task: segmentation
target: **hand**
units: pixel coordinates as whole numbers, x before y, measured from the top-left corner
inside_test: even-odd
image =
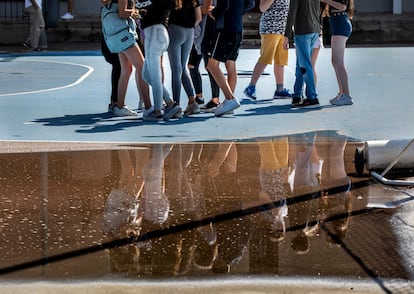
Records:
[[[286,50],[290,49],[289,48],[289,39],[286,37],[284,37],[284,39],[283,48]]]

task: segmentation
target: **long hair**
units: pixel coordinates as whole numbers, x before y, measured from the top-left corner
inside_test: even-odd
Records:
[[[174,10],[178,10],[184,8],[193,8],[197,7],[198,3],[196,0],[174,0],[173,3],[173,8]]]
[[[349,18],[352,19],[354,15],[355,11],[354,0],[349,0],[348,5],[347,11],[348,13]]]

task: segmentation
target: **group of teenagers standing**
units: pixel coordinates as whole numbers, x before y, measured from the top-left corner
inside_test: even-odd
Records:
[[[242,41],[243,14],[255,7],[255,0],[101,0],[103,5],[117,5],[119,18],[134,18],[138,25],[136,41],[134,45],[119,52],[111,52],[106,45],[103,37],[102,51],[107,61],[112,64],[112,88],[111,101],[108,110],[116,116],[136,116],[137,112],[124,104],[129,80],[134,66],[136,84],[140,98],[139,109],[143,110],[143,120],[150,121],[168,120],[172,118],[181,118],[183,113],[180,104],[181,88],[183,87],[189,100],[183,115],[195,114],[202,111],[211,112],[218,116],[230,114],[241,105],[234,93],[237,82],[236,62]],[[354,0],[260,0],[260,8],[262,15],[260,22],[261,45],[260,54],[249,85],[244,92],[248,97],[256,99],[255,86],[266,66],[273,63],[276,86],[274,98],[292,98],[292,107],[306,107],[319,105],[316,87],[315,65],[317,48],[320,41],[321,29],[322,2],[329,6],[332,54],[332,61],[336,75],[339,89],[338,94],[329,102],[334,105],[349,105],[353,103],[349,91],[347,74],[344,64],[344,52],[347,40],[352,32],[351,15]],[[283,87],[284,68],[287,64],[288,58],[289,39],[293,36],[296,52],[296,77],[293,95]],[[202,81],[199,68],[202,59],[204,61],[210,81],[212,99],[205,103],[202,91]],[[172,95],[165,86],[163,56],[168,51],[172,81],[171,85]],[[227,73],[226,77],[219,64],[224,63]],[[225,98],[222,103],[219,99],[220,89]]]
[[[244,94],[251,99],[256,99],[256,83],[267,65],[273,64],[276,87],[273,98],[277,99],[292,98],[292,107],[316,107],[320,105],[316,88],[317,77],[315,67],[319,51],[323,45],[322,36],[322,21],[324,17],[329,17],[329,29],[331,36],[332,64],[335,72],[338,86],[338,92],[335,97],[329,100],[330,104],[340,106],[353,104],[353,100],[350,94],[347,71],[344,62],[344,55],[347,41],[352,32],[352,20],[354,9],[354,0],[260,0],[260,10],[262,14],[260,21],[259,30],[261,37],[261,43],[260,56],[254,68],[250,83],[244,90]],[[284,68],[288,63],[288,55],[289,41],[292,36],[296,52],[295,81],[293,87],[293,94],[284,88]]]
[[[136,82],[140,98],[143,102],[143,121],[159,121],[182,117],[182,111],[180,105],[181,87],[183,87],[188,97],[188,105],[183,114],[188,115],[200,112],[200,105],[217,116],[226,114],[241,106],[234,94],[237,78],[236,65],[235,65],[242,39],[242,15],[255,6],[254,0],[221,0],[214,4],[212,0],[207,0],[201,3],[197,0],[102,0],[102,5],[118,5],[118,14],[120,18],[134,18],[139,23],[138,27],[137,42],[128,48],[119,52],[110,52],[103,40],[103,54],[108,62],[113,63],[111,103],[108,108],[116,116],[134,116],[138,113],[125,105],[125,99],[129,78],[134,66]],[[196,78],[198,66],[203,57],[218,99],[218,89],[222,90],[226,98],[224,102],[208,108],[214,102],[204,104],[202,93],[197,93],[201,88],[201,79],[199,75],[195,86],[193,82]],[[165,86],[163,56],[164,52],[168,52],[172,78],[172,96]],[[226,77],[220,68],[220,62],[225,63],[228,76]],[[188,63],[191,54],[193,63],[190,75]],[[150,99],[150,88],[152,92],[152,99]]]

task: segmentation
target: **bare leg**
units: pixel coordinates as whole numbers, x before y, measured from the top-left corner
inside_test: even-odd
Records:
[[[338,36],[334,35],[336,36],[332,36],[331,42],[332,54],[332,62],[336,75],[339,89],[340,93],[344,93],[345,95],[350,96],[348,81],[348,75],[344,63],[344,55],[347,37],[342,36]]]
[[[236,87],[237,81],[237,74],[236,65],[235,61],[230,60],[226,62],[225,65],[227,72],[227,81],[229,85],[232,92],[234,93]]]
[[[128,85],[130,76],[132,71],[132,65],[125,54],[121,52],[120,54],[119,52],[119,58],[121,66],[121,73],[119,79],[118,88],[117,101],[117,105],[119,108],[123,108],[125,103],[125,99]]]
[[[135,68],[136,69],[135,74],[135,78],[137,86],[137,89],[141,99],[144,101],[145,107],[147,109],[151,107],[151,103],[150,99],[149,88],[148,84],[143,80],[142,75],[142,70],[144,62],[144,57],[141,51],[137,45],[130,48],[125,51],[124,52],[125,55]]]
[[[255,66],[253,72],[249,85],[256,85],[258,80],[263,72],[267,66],[267,64],[263,63],[262,63],[258,61]]]
[[[226,99],[233,99],[234,97],[233,93],[229,84],[219,66],[219,61],[213,58],[209,58],[207,66],[208,71],[211,73],[217,83],[224,94]]]

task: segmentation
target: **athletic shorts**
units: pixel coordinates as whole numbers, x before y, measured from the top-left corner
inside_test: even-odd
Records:
[[[274,62],[277,65],[281,65],[286,66],[288,63],[288,50],[283,49],[284,36],[279,34],[261,34],[261,44],[259,62],[270,65]]]
[[[237,59],[242,40],[242,33],[217,32],[215,35],[215,38],[212,44],[213,47],[209,54],[209,56],[221,62],[225,62],[229,60],[234,61]]]
[[[338,15],[336,16],[330,16],[330,26],[331,34],[332,36],[337,35],[348,37],[351,35],[352,31],[352,25],[350,20],[349,19],[348,15]]]

